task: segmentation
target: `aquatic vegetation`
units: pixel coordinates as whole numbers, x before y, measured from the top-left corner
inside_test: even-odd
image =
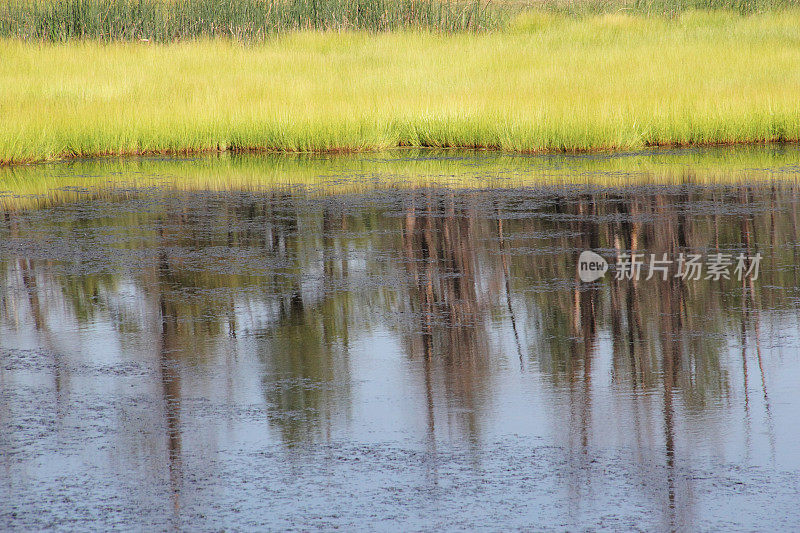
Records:
[[[89,194],[93,198],[117,197],[136,189],[154,189],[174,191],[258,191],[302,188],[307,194],[322,195],[424,187],[445,187],[457,189],[475,189],[544,186],[561,187],[589,185],[601,188],[634,185],[719,184],[757,183],[788,184],[800,182],[800,146],[717,147],[673,150],[658,149],[628,154],[538,155],[423,149],[398,150],[371,154],[216,154],[193,157],[137,157],[82,159],[35,165],[14,165],[0,168],[0,209],[13,212],[85,200]]]
[[[800,140],[800,11],[742,17],[728,12],[708,13],[688,12],[674,19],[617,15],[580,18],[550,15],[539,24],[522,23],[498,34],[438,34],[427,32],[297,32],[247,46],[227,40],[182,41],[170,44],[86,41],[33,45],[17,40],[0,41],[0,162],[11,163],[106,154],[174,153],[208,151],[365,151],[399,147],[455,147],[529,152],[638,149],[646,146],[785,141]]]

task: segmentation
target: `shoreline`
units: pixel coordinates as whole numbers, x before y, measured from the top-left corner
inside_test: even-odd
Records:
[[[638,147],[604,147],[554,150],[548,149],[510,150],[495,146],[471,146],[399,145],[386,147],[364,148],[338,148],[314,150],[292,150],[260,147],[159,150],[128,151],[116,152],[112,151],[82,154],[65,154],[57,158],[11,161],[0,161],[0,168],[25,167],[63,162],[78,162],[99,159],[122,159],[152,156],[200,156],[217,154],[276,155],[292,156],[297,155],[350,155],[388,153],[410,150],[454,152],[467,152],[516,155],[597,155],[601,154],[614,155],[638,155],[643,154],[648,150],[661,150],[703,148],[789,146],[800,146],[800,139],[777,139],[689,143],[672,143],[644,144]]]

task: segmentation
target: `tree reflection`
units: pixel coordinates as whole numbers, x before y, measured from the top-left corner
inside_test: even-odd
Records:
[[[408,357],[423,361],[424,387],[430,439],[435,436],[435,408],[440,385],[443,400],[457,400],[464,429],[470,437],[476,438],[478,430],[477,412],[480,408],[479,394],[484,388],[490,346],[485,325],[486,302],[478,287],[479,266],[474,247],[476,238],[473,227],[474,214],[457,205],[452,191],[441,195],[432,190],[408,199],[402,232],[402,259],[409,281],[405,297],[406,307],[403,313],[412,320],[403,338]]]
[[[527,189],[456,190],[427,188],[325,196],[306,191],[276,189],[267,192],[98,194],[91,204],[51,211],[52,217],[24,210],[3,212],[0,325],[10,330],[26,325],[39,332],[47,330],[47,310],[66,309],[83,325],[107,315],[120,335],[133,330],[150,336],[159,353],[159,368],[173,490],[178,495],[182,473],[181,400],[188,394],[181,370],[190,365],[210,364],[239,339],[251,338],[259,358],[267,422],[287,444],[331,439],[336,426],[350,419],[354,397],[353,344],[378,327],[393,333],[424,396],[404,399],[424,413],[429,445],[454,434],[478,443],[507,364],[523,374],[538,372],[551,398],[566,402],[567,412],[551,412],[552,423],[562,429],[563,445],[574,461],[588,461],[600,433],[615,430],[596,415],[608,400],[597,393],[605,364],[610,370],[611,389],[631,424],[618,427],[642,459],[664,466],[665,525],[678,529],[691,518],[691,486],[679,477],[680,463],[688,461],[678,421],[731,398],[731,368],[725,364],[730,339],[739,339],[747,419],[751,414],[749,349],[755,358],[767,419],[773,423],[762,352],[762,309],[796,309],[789,288],[797,287],[797,187],[791,184],[766,187],[750,185],[684,186],[605,188],[556,186]],[[680,253],[763,253],[768,259],[758,281],[661,279],[619,280],[612,275],[591,284],[581,283],[576,274],[576,256],[589,248],[612,258],[634,252],[675,257]],[[159,324],[149,333],[135,307],[121,295],[129,285],[158,312]],[[57,250],[48,249],[55,237],[62,240]],[[587,479],[575,479],[574,494]]]

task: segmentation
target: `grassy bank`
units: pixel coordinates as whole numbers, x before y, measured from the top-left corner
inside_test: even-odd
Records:
[[[224,40],[183,41],[172,44],[76,41],[62,44],[32,43],[5,39],[0,43],[0,162],[9,163],[101,154],[208,151],[212,150],[355,151],[411,146],[487,148],[520,151],[567,151],[609,149],[635,149],[648,146],[800,140],[800,10],[745,16],[724,12],[688,12],[675,18],[610,15],[582,18],[537,13],[518,16],[503,32],[447,34],[424,32],[295,32],[247,46]]]

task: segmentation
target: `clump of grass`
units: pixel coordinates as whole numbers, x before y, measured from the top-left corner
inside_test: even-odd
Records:
[[[426,32],[295,32],[246,47],[227,40],[199,40],[166,44],[80,41],[57,44],[0,40],[0,161],[7,163],[92,155],[256,150],[300,152],[377,150],[401,146],[462,147],[531,152],[639,149],[646,146],[800,141],[800,11],[740,17],[724,13],[687,13],[676,19],[622,15],[577,18],[555,15],[541,23],[511,31],[474,34],[446,34]]]
[[[276,33],[299,30],[351,30],[387,31],[403,28],[427,29],[441,32],[478,31],[499,27],[502,12],[476,0],[453,2],[438,0],[6,0],[0,7],[0,36],[27,39],[62,41],[75,39],[124,40],[144,39],[163,42],[200,37],[222,37],[240,40],[262,40]]]

